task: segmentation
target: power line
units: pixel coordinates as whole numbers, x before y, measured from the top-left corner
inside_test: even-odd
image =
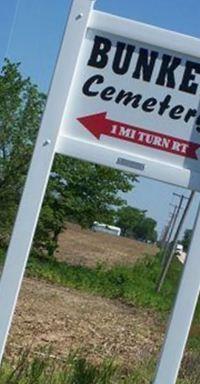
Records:
[[[193,201],[195,195],[195,191],[192,191],[189,198],[187,198],[183,195],[173,194],[175,195],[181,198],[180,199],[179,205],[177,211],[177,218],[180,211],[184,198],[188,200],[182,216],[180,220],[179,224],[174,237],[172,247],[169,255],[169,257],[167,253],[166,257],[166,261],[163,267],[159,280],[157,287],[157,292],[160,292],[161,288],[162,288],[163,284],[173,258],[176,247],[178,240],[179,235],[182,229],[185,219],[186,216]]]
[[[8,55],[8,54],[10,47],[14,31],[16,24],[16,22],[17,18],[20,5],[21,0],[17,0],[14,13],[13,19],[9,35],[7,46],[5,52],[5,57],[9,56]]]

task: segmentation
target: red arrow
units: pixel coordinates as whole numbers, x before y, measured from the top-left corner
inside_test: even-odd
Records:
[[[106,135],[114,138],[131,142],[140,145],[146,146],[181,156],[190,158],[194,159],[198,159],[196,151],[200,146],[199,144],[191,142],[178,138],[167,135],[162,134],[158,132],[151,131],[141,128],[105,118],[108,113],[104,112],[96,114],[82,117],[76,119],[89,131],[98,139],[100,139],[101,135]]]
[[[107,113],[105,112],[101,113],[100,113],[92,115],[86,116],[79,118],[78,117],[78,121],[98,139],[100,139],[101,134],[106,135],[110,135],[110,120],[106,119],[106,117]]]

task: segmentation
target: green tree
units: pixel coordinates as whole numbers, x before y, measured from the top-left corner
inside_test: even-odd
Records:
[[[155,229],[155,228],[157,224],[155,220],[151,218],[147,217],[144,217],[143,220],[140,221],[136,230],[136,234],[137,238],[139,238],[145,241],[155,242],[157,239],[157,233]]]
[[[111,224],[114,222],[115,212],[114,207],[124,206],[125,200],[120,197],[118,193],[120,191],[126,192],[133,188],[134,176],[129,175],[109,168],[85,162],[64,156],[57,155],[55,159],[52,171],[37,230],[34,244],[41,254],[42,249],[46,248],[49,255],[53,255],[57,245],[58,236],[64,227],[66,220],[77,223],[84,227],[90,227],[95,220],[105,222]]]
[[[116,215],[117,217],[116,221],[116,225],[120,227],[122,231],[122,235],[126,236],[127,237],[138,237],[137,232],[138,226],[139,226],[141,222],[143,222],[145,215],[145,211],[142,211],[136,208],[129,206],[125,206],[118,210]]]
[[[155,220],[146,216],[146,212],[130,206],[125,206],[117,211],[117,216],[116,223],[122,230],[122,234],[127,237],[131,237],[137,239],[154,242],[157,238],[157,234],[155,230],[156,224],[157,224]]]
[[[184,249],[185,253],[186,252],[188,251],[192,236],[192,231],[193,233],[192,229],[186,229],[184,233],[183,239],[182,242]]]
[[[19,69],[19,64],[13,64],[6,60],[2,69],[0,77],[0,240],[1,244],[7,243],[10,230],[21,194],[23,185],[28,168],[33,147],[42,112],[45,104],[45,96],[38,92],[37,87],[31,84],[30,79],[23,79]]]
[[[119,195],[118,191],[127,192],[133,188],[134,176],[119,171],[69,158],[60,155],[56,155],[41,213],[34,241],[34,251],[40,254],[44,252],[53,255],[57,242],[58,236],[65,224],[66,220],[77,222],[84,226],[90,226],[94,220],[105,221],[109,223],[113,223],[115,211],[113,207],[121,207],[125,202]],[[22,77],[19,64],[14,64],[6,60],[0,75],[0,202],[0,246],[7,244],[27,173],[37,133],[45,105],[46,98],[30,80]]]

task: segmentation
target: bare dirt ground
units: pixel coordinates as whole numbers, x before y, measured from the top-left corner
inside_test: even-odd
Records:
[[[21,347],[30,348],[37,352],[42,347],[52,346],[54,355],[62,357],[67,355],[69,351],[79,349],[88,356],[90,360],[97,363],[106,358],[114,358],[124,366],[133,368],[133,363],[142,361],[156,352],[161,343],[161,337],[163,331],[155,314],[144,310],[137,310],[133,307],[124,305],[118,301],[114,301],[54,285],[50,285],[45,282],[31,279],[25,279],[18,304],[7,348],[7,356],[15,355],[20,352]],[[99,263],[104,263],[109,266],[116,264],[130,264],[147,254],[156,254],[157,250],[155,246],[149,245],[124,238],[100,233],[95,233],[88,230],[82,230],[79,226],[68,224],[65,232],[60,236],[58,258],[69,263],[86,265],[91,267]]]
[[[139,259],[140,259],[146,255],[154,255],[158,252],[158,248],[154,245],[148,244],[122,237],[118,237],[107,234],[94,232],[86,229],[81,229],[80,226],[68,223],[66,226],[66,230],[60,235],[59,242],[59,248],[56,254],[58,259],[70,263],[68,264],[78,265],[76,264],[92,267],[96,266],[97,263],[102,263],[107,266],[111,266],[115,264],[134,264]]]
[[[54,355],[61,357],[66,356],[69,351],[78,349],[85,353],[90,360],[97,363],[101,362],[105,358],[115,358],[116,361],[126,367],[134,368],[132,364],[137,363],[149,358],[157,351],[161,343],[161,336],[164,330],[160,326],[159,321],[153,313],[147,311],[141,310],[122,304],[118,301],[113,301],[83,293],[70,289],[48,284],[46,282],[29,279],[25,279],[18,304],[7,348],[7,355],[10,356],[20,352],[21,347],[29,347],[36,351],[43,347],[52,346]]]

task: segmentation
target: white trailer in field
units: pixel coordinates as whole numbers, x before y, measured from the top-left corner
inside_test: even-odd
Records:
[[[183,253],[184,249],[183,250],[183,245],[178,243],[176,246],[175,253],[177,255],[181,255]]]
[[[116,226],[109,225],[95,221],[92,226],[92,230],[96,232],[101,232],[110,234],[116,236],[120,236],[121,232],[121,228]]]

